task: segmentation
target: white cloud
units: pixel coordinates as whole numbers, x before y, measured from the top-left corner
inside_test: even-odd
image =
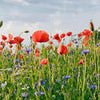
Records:
[[[30,5],[29,2],[28,2],[25,0],[4,0],[4,1],[9,3],[16,4],[16,3],[21,4],[26,6]]]
[[[100,0],[91,0],[91,3],[94,5],[100,5]]]
[[[38,22],[36,23],[28,23],[24,22],[23,24],[23,22],[13,21],[9,21],[5,23],[4,23],[3,27],[1,29],[2,34],[6,35],[8,38],[8,33],[10,33],[14,36],[18,36],[21,32],[22,34],[21,33],[21,37],[25,39],[23,42],[23,44],[28,45],[29,45],[30,41],[30,36],[32,36],[33,32],[34,32],[39,29],[39,23]],[[29,33],[23,33],[25,30],[29,30]]]

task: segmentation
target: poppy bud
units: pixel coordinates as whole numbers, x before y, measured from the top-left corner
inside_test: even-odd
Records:
[[[90,30],[93,31],[94,31],[94,26],[92,21],[90,21]]]

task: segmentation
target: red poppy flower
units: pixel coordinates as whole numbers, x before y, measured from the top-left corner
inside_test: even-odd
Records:
[[[13,38],[12,34],[8,34],[8,41],[5,41],[5,43],[8,42],[10,44],[15,44],[16,43],[15,40],[12,40]]]
[[[58,41],[59,44],[61,41],[60,37],[57,41]]]
[[[7,41],[9,44],[15,44],[16,43],[15,40],[11,40]]]
[[[21,48],[20,44],[17,44],[15,45],[18,50],[21,50]]]
[[[5,35],[2,35],[2,40],[5,40],[3,41],[7,40],[7,37]]]
[[[39,51],[36,47],[35,52],[35,53],[39,53]]]
[[[86,41],[81,42],[86,46],[88,46],[88,42]]]
[[[79,65],[84,63],[84,60],[81,59],[79,62]]]
[[[32,36],[32,40],[35,42],[45,42],[49,41],[49,34],[46,32],[42,30],[37,30],[39,31],[34,32]]]
[[[50,49],[49,48],[49,46],[45,47],[46,50]]]
[[[3,50],[3,47],[0,47],[0,51]]]
[[[23,59],[23,57],[24,56],[20,55],[20,59]]]
[[[89,38],[89,36],[85,36],[84,39],[84,40],[88,40]]]
[[[39,57],[39,53],[36,53],[35,56],[38,57]]]
[[[78,35],[78,37],[79,39],[82,35],[80,32]]]
[[[61,42],[61,38],[60,40],[59,34],[55,34],[53,38],[54,39],[58,41],[59,44]]]
[[[60,38],[64,38],[65,37],[65,33],[64,33],[60,35]]]
[[[12,40],[13,39],[13,35],[12,34],[8,34],[8,40]]]
[[[42,59],[40,63],[43,65],[46,65],[48,61],[48,59]]]
[[[67,46],[71,47],[71,41]]]
[[[5,42],[0,42],[0,45],[5,46]]]
[[[10,44],[9,47],[10,48],[12,48],[14,46]]]
[[[82,32],[82,35],[89,36],[91,36],[91,31],[86,29]]]
[[[53,38],[53,39],[58,40],[60,39],[59,34],[55,34]]]
[[[68,50],[67,47],[61,44],[60,44],[58,48],[57,49],[57,53],[62,55],[67,54]]]
[[[91,33],[91,36],[93,36],[93,33]]]
[[[14,38],[14,40],[17,44],[21,44],[19,43],[23,42],[24,39],[19,36],[18,36]]]
[[[53,44],[52,40],[51,42],[50,40],[49,44]]]
[[[12,53],[12,50],[10,50],[10,53]]]
[[[65,35],[69,36],[72,35],[72,32],[69,32]]]
[[[21,47],[18,47],[18,50],[21,50]]]

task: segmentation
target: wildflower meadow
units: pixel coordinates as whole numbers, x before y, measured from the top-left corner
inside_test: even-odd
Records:
[[[94,29],[94,26],[92,22],[90,22],[90,29],[84,29],[80,32],[75,34],[76,33],[69,32],[58,34],[60,33],[53,33],[53,36],[50,36],[49,32],[47,32],[44,30],[39,30],[35,31],[29,39],[31,41],[29,46],[24,47],[23,44],[22,46],[24,40],[22,36],[15,36],[15,37],[10,33],[6,36],[2,34],[0,38],[3,40],[1,41],[0,42],[0,100],[100,100],[100,33],[99,29]],[[29,33],[28,29],[21,34],[29,34]],[[3,25],[3,21],[1,21],[0,24],[0,28],[4,27]],[[66,38],[70,38],[69,42],[66,42]]]

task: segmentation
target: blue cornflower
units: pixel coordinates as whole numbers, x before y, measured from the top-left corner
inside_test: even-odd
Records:
[[[44,92],[34,92],[34,93],[36,96],[39,95],[44,95]]]
[[[8,55],[8,57],[11,57],[11,55]]]
[[[29,98],[29,93],[22,93],[23,98]]]
[[[39,86],[44,85],[45,85],[45,81],[44,83],[42,79],[40,79],[39,82]]]
[[[99,43],[94,46],[97,47],[100,45],[100,44]]]
[[[90,85],[88,86],[92,89],[94,89],[98,86],[96,85]]]
[[[27,49],[23,50],[23,51],[28,53],[28,54],[33,50],[31,48]]]
[[[79,47],[79,45],[76,45],[76,47]]]
[[[43,85],[45,85],[45,82],[42,82]]]
[[[85,54],[89,53],[89,52],[88,48],[87,50],[83,50],[81,53],[81,54]]]
[[[20,68],[22,66],[20,65],[15,65],[16,68]]]
[[[73,54],[75,53],[75,52],[73,50],[68,53]]]
[[[48,91],[50,87],[47,87]]]
[[[40,92],[40,95],[44,95],[44,92]]]
[[[34,88],[37,88],[37,85],[39,84],[35,83],[34,84]]]
[[[15,62],[19,62],[19,59],[16,59]]]
[[[62,81],[61,84],[66,84],[66,81]]]
[[[69,79],[71,77],[69,76],[63,76],[63,79]]]

